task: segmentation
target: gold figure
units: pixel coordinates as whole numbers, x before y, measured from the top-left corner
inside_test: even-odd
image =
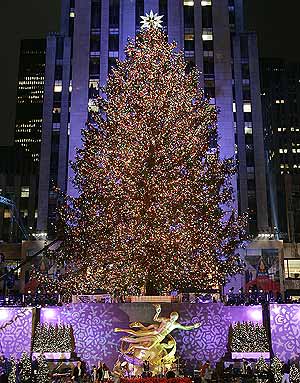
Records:
[[[160,317],[161,309],[161,305],[154,305],[156,309],[156,313],[153,318],[153,321],[159,322],[148,326],[145,326],[139,322],[135,322],[130,324],[128,329],[115,328],[114,332],[123,332],[131,335],[129,336],[125,336],[121,338],[121,352],[124,358],[131,363],[138,366],[142,366],[144,360],[148,360],[153,373],[161,373],[165,368],[170,369],[175,360],[176,346],[176,341],[170,334],[174,329],[185,330],[199,329],[200,323],[192,324],[194,325],[184,326],[177,322],[179,315],[177,312],[172,312],[169,318]]]

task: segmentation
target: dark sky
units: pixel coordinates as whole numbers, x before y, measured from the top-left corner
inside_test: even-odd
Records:
[[[59,31],[59,16],[60,0],[0,0],[0,63],[1,83],[0,102],[1,108],[0,145],[5,145],[12,142],[14,123],[16,88],[18,65],[19,43],[22,38],[44,37],[49,31]],[[300,60],[300,46],[298,40],[300,36],[300,23],[299,19],[300,9],[300,1],[296,0],[283,2],[279,0],[244,0],[246,25],[248,29],[256,31],[258,35],[260,53],[262,57],[281,57],[293,60]]]

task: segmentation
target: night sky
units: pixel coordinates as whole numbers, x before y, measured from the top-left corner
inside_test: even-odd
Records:
[[[60,0],[1,0],[0,5],[0,50],[1,96],[1,112],[0,145],[12,144],[14,125],[15,103],[18,66],[19,44],[21,38],[30,38],[43,37],[49,32],[59,30],[59,22]],[[300,11],[300,2],[296,0],[283,2],[279,0],[245,0],[245,7],[246,27],[257,32],[261,57],[280,57],[292,60],[300,60],[300,47],[299,43],[300,31],[299,15]]]

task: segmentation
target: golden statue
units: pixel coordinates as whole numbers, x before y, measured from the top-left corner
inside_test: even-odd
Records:
[[[176,341],[170,334],[174,329],[185,330],[191,330],[199,327],[200,323],[192,324],[194,325],[184,326],[177,322],[179,315],[177,312],[172,312],[169,318],[159,317],[161,310],[161,305],[154,305],[156,312],[152,320],[159,323],[157,323],[145,326],[139,322],[135,322],[130,324],[128,329],[115,328],[114,332],[123,332],[131,335],[129,336],[125,336],[121,338],[121,353],[126,361],[134,366],[138,366],[137,371],[139,374],[144,361],[148,361],[151,369],[152,373],[161,373],[165,369],[170,369],[175,361],[176,345]]]

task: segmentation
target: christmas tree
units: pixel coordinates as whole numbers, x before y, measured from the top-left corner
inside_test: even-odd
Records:
[[[9,360],[9,370],[8,379],[8,383],[16,383],[17,379],[17,370],[16,361],[14,357],[15,356],[11,356]]]
[[[275,356],[272,360],[271,365],[271,369],[273,373],[275,383],[280,383],[282,378],[282,374],[281,372],[283,364],[277,356]]]
[[[38,323],[35,329],[33,343],[33,352],[40,352],[42,348],[42,325],[39,323]]]
[[[237,322],[233,327],[232,339],[231,348],[233,352],[265,352],[269,351],[269,346],[267,337],[266,330],[263,325],[259,324],[255,324],[252,322]]]
[[[38,364],[37,379],[36,378],[37,383],[47,383],[50,381],[49,376],[49,369],[48,364],[45,358],[44,354],[41,353],[38,357],[37,360]]]
[[[52,261],[65,270],[53,284],[61,291],[91,292],[98,288],[113,293],[139,294],[146,289],[147,293],[158,293],[165,290],[189,288],[209,289],[221,286],[227,278],[240,270],[240,258],[235,252],[241,241],[245,218],[240,219],[234,209],[232,181],[236,170],[233,158],[221,159],[219,148],[217,144],[217,109],[204,99],[203,92],[198,86],[198,74],[195,69],[188,73],[183,54],[175,52],[176,43],[168,43],[166,35],[159,28],[159,20],[152,22],[145,18],[143,30],[125,47],[126,59],[122,62],[118,61],[109,78],[103,92],[93,105],[92,117],[83,133],[83,147],[77,151],[77,157],[72,166],[75,175],[73,183],[78,192],[76,197],[66,197],[59,211],[59,220],[64,239],[60,248],[52,253]],[[39,275],[40,281],[50,285],[51,281],[44,275]]]
[[[20,361],[21,366],[20,373],[20,381],[23,382],[28,382],[31,378],[31,361],[29,355],[28,356],[27,352],[23,352]]]
[[[269,367],[269,366],[266,362],[263,357],[260,357],[255,366],[257,372],[258,378],[259,380],[263,381],[267,378]]]
[[[293,383],[300,383],[300,374],[299,370],[295,364],[293,364],[291,365],[290,374],[290,382]]]

